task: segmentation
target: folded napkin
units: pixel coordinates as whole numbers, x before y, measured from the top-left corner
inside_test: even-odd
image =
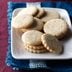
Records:
[[[11,66],[12,68],[17,70],[22,69],[38,69],[42,68],[50,70],[57,72],[71,72],[72,70],[72,66],[69,64],[67,63],[66,65],[65,61],[61,61],[63,62],[65,62],[61,64],[59,60],[58,62],[56,61],[55,61],[51,60],[53,61],[47,60],[18,60],[13,58],[11,54],[11,37],[10,39],[11,35],[11,30],[10,32],[11,28],[11,19],[13,10],[17,8],[26,7],[26,3],[19,3],[9,2],[8,5],[8,31],[9,35],[8,40],[8,49],[7,53],[6,62],[7,66]],[[52,7],[56,8],[54,7],[61,8],[67,9],[67,10],[72,18],[72,8],[71,10],[72,4],[71,3],[57,2],[44,2],[40,3],[41,5],[41,7]]]

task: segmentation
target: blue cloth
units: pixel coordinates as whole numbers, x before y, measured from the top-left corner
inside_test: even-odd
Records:
[[[55,60],[17,60],[12,57],[11,52],[11,37],[10,39],[11,35],[11,30],[10,32],[11,28],[11,21],[12,13],[15,8],[26,7],[26,3],[19,3],[9,2],[8,5],[8,31],[9,35],[8,40],[8,49],[7,53],[6,62],[7,65],[12,67],[12,68],[17,70],[20,69],[32,69],[36,68],[37,69],[41,68],[50,69],[55,72],[71,72],[72,71],[71,60],[69,61],[65,60],[67,61],[63,60],[57,60],[59,61]],[[69,13],[70,17],[72,17],[72,11],[71,6],[72,8],[72,3],[69,3],[65,2],[67,3],[63,2],[42,2],[41,5],[41,7],[47,7],[62,8],[67,9],[67,10]],[[60,63],[61,62],[63,63]]]

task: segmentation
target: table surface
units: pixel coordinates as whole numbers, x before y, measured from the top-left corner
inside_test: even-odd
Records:
[[[8,39],[8,32],[7,29],[8,29],[8,26],[7,26],[7,3],[8,1],[11,1],[11,0],[0,0],[0,72],[23,72],[23,71],[14,71],[11,68],[6,66],[6,64],[5,64],[6,52],[7,52],[8,40],[7,39]],[[21,2],[22,1],[23,2],[23,0],[15,0],[16,2]],[[47,1],[47,0],[38,0],[38,1]],[[31,0],[24,0],[24,3],[25,1],[31,1]],[[33,0],[33,1],[37,1],[37,0]],[[12,0],[13,2],[14,0]],[[51,1],[54,1],[54,0]],[[48,1],[50,1],[48,0]]]

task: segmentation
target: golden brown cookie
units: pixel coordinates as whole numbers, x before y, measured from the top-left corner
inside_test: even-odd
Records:
[[[29,6],[31,7],[24,8],[17,14],[20,15],[26,15],[24,14],[32,15],[32,16],[36,15],[36,14],[38,11],[37,7],[33,6]]]
[[[42,50],[47,48],[43,48],[45,47],[41,44],[42,45],[31,45],[25,44],[23,45],[31,49],[38,50]]]
[[[48,10],[50,11],[45,11],[45,15],[44,13],[43,17],[41,17],[41,20],[44,22],[46,22],[52,19],[56,19],[61,17],[60,16],[58,12],[56,11]]]
[[[68,29],[68,26],[64,20],[60,19],[54,19],[47,21],[45,25],[44,23],[44,31],[46,34],[50,34],[57,37],[59,40],[60,38],[61,40],[62,36],[63,38],[66,33]]]
[[[25,32],[29,30],[37,30],[41,31],[43,29],[43,25],[44,25],[42,21],[40,19],[36,18],[34,18],[34,22],[31,27],[27,28],[20,29],[22,30],[20,31]]]
[[[31,26],[33,24],[34,20],[33,16],[29,15],[21,15],[14,17],[12,20],[12,26],[15,28],[22,28],[20,29],[24,28],[27,28]]]
[[[45,49],[32,49],[31,47],[27,46],[25,46],[25,49],[30,52],[33,53],[44,53],[48,51],[44,48]]]
[[[57,38],[51,35],[47,34],[44,34],[41,36],[41,40],[45,48],[52,53],[54,53],[58,54],[62,53],[63,48],[59,41],[58,42]]]
[[[26,32],[22,35],[22,40],[24,44],[35,45],[40,45],[41,43],[41,36],[43,33],[39,31],[35,30],[31,30]]]

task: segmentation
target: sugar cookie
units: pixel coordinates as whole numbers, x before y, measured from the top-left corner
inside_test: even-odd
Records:
[[[45,15],[42,17],[41,18],[42,21],[45,22],[46,22],[52,19],[60,18],[60,16],[58,12],[54,11],[50,11],[52,10],[48,11],[45,11]]]
[[[42,45],[33,45],[23,44],[26,46],[32,49],[37,50],[42,50],[47,48],[43,48],[45,47],[41,44]]]
[[[34,18],[34,22],[32,26],[30,28],[24,29],[26,28],[21,29],[22,32],[25,32],[29,30],[36,30],[41,31],[43,29],[43,25],[44,25],[42,21],[40,19],[36,18]]]
[[[42,42],[45,48],[52,53],[54,53],[58,54],[62,53],[63,48],[62,47],[62,46],[58,40],[57,39],[57,38],[51,35],[47,34],[43,34],[41,37]]]
[[[22,35],[22,40],[24,44],[35,45],[40,45],[41,43],[41,35],[44,34],[39,31],[35,30],[31,30],[26,32]]]
[[[64,20],[60,19],[53,19],[49,21],[47,21],[47,22],[44,26],[44,31],[46,34],[50,34],[57,37],[59,39],[63,38],[66,33],[68,29],[68,26]]]
[[[33,16],[36,15],[36,14],[38,11],[37,7],[33,6],[31,6],[26,8],[25,8],[21,10],[18,14],[19,15],[23,15],[28,14]]]
[[[15,28],[27,28],[31,26],[33,24],[34,20],[33,16],[29,15],[20,15],[22,16],[17,16],[13,18],[12,22],[12,26]]]
[[[31,48],[28,46],[29,47],[25,46],[25,49],[30,52],[33,53],[42,53],[49,52],[45,49],[40,49],[36,50]]]

